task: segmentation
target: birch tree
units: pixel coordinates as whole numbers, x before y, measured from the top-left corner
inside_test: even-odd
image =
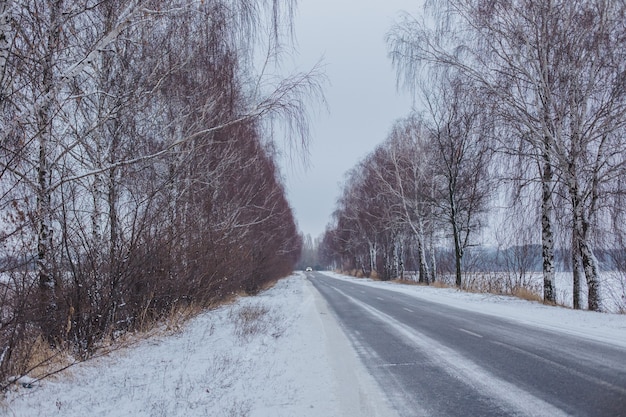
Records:
[[[390,203],[394,210],[395,217],[401,228],[406,229],[408,234],[415,237],[419,272],[419,282],[429,283],[435,280],[436,266],[434,250],[435,204],[432,198],[433,184],[433,154],[428,132],[415,114],[407,118],[399,120],[394,126],[390,135],[387,140],[382,146],[381,157],[382,161],[373,166],[376,177],[380,184],[381,193],[388,194]],[[430,252],[430,262],[427,252]]]
[[[102,340],[143,326],[193,302],[206,306],[241,289],[255,291],[267,282],[285,274],[294,266],[301,244],[274,160],[272,124],[286,122],[298,149],[305,149],[308,136],[306,109],[309,103],[322,100],[318,70],[277,79],[266,73],[288,39],[295,2],[231,0],[179,0],[166,4],[153,0],[114,0],[81,2],[16,0],[0,2],[0,150],[0,207],[2,220],[0,257],[18,256],[22,261],[22,288],[30,289],[30,262],[36,262],[38,303],[30,314],[31,293],[15,291],[11,298],[21,315],[15,320],[30,332],[0,333],[2,358],[16,358],[11,352],[39,336],[33,329],[39,328],[52,348],[71,348],[76,356],[88,357]],[[266,48],[268,60],[264,69],[252,68],[261,46]],[[2,372],[10,368],[0,360]]]
[[[424,92],[424,98],[430,113],[432,141],[436,150],[435,165],[433,176],[435,194],[434,203],[439,205],[442,214],[449,226],[455,254],[455,282],[459,288],[462,284],[462,263],[465,250],[472,245],[472,237],[482,226],[481,217],[486,210],[490,192],[489,181],[490,148],[489,143],[489,125],[481,115],[482,103],[477,100],[476,92],[467,81],[460,77],[440,76],[439,81],[435,88]]]
[[[478,87],[497,104],[497,110],[502,119],[511,123],[519,139],[531,141],[537,158],[542,187],[542,214],[541,219],[544,290],[544,299],[552,303],[555,297],[554,282],[555,278],[552,195],[554,171],[549,142],[544,140],[549,134],[550,106],[543,82],[549,79],[548,74],[530,63],[546,62],[546,60],[535,60],[534,55],[517,53],[516,41],[523,42],[524,25],[532,20],[517,20],[514,11],[524,10],[522,3],[478,2],[459,0],[440,3],[428,2],[425,10],[432,12],[434,27],[425,19],[420,21],[407,15],[393,28],[388,37],[392,59],[397,68],[399,77],[411,88],[417,87],[424,65],[443,71],[452,68],[475,82]],[[502,145],[507,149],[517,148],[506,142]],[[550,45],[542,40],[537,44]],[[535,34],[544,36],[539,29]]]
[[[619,167],[610,139],[623,125],[623,61],[622,55],[624,5],[620,2],[593,1],[493,2],[455,0],[429,6],[436,14],[440,26],[432,29],[407,17],[390,36],[394,60],[409,78],[417,74],[420,65],[425,63],[453,67],[473,80],[497,104],[494,115],[503,123],[511,127],[516,142],[504,141],[500,145],[510,153],[520,148],[516,143],[527,141],[532,151],[526,155],[534,158],[538,167],[537,177],[542,183],[542,242],[543,248],[544,300],[554,302],[554,279],[553,194],[556,182],[566,184],[570,194],[573,242],[575,257],[580,255],[589,289],[589,309],[601,309],[598,287],[598,266],[593,253],[593,214],[600,184],[612,177],[607,171],[608,167]],[[584,192],[580,191],[577,179],[587,167],[595,167],[581,176],[593,184]],[[589,159],[583,162],[582,155],[589,155]]]

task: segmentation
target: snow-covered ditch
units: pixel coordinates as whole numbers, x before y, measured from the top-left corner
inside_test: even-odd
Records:
[[[242,298],[232,305],[202,314],[189,322],[178,332],[142,341],[136,346],[116,351],[108,356],[75,366],[56,378],[38,382],[31,388],[15,387],[4,400],[0,413],[12,416],[149,416],[284,417],[373,416],[395,416],[379,388],[360,362],[353,348],[318,293],[306,279],[303,272],[277,283],[275,287],[255,297]],[[626,347],[626,315],[599,313],[547,306],[510,297],[460,292],[456,290],[373,281],[328,273],[332,277],[404,293],[427,300],[493,315]]]
[[[275,287],[255,297],[241,298],[235,303],[201,315],[192,320],[176,333],[145,340],[134,347],[116,351],[108,356],[77,365],[55,378],[38,382],[31,388],[15,387],[7,396],[0,408],[0,415],[81,417],[88,416],[222,416],[226,417],[287,416],[319,417],[336,416],[394,416],[373,379],[360,363],[348,340],[337,325],[319,295],[301,273],[280,281]]]

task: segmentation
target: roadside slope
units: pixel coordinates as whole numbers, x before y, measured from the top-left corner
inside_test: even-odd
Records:
[[[97,416],[163,416],[288,417],[292,416],[313,417],[341,416],[394,417],[374,381],[357,358],[356,353],[328,310],[324,302],[302,273],[278,282],[275,287],[255,297],[242,298],[235,303],[203,314],[193,319],[177,332],[140,342],[134,347],[114,352],[108,356],[74,366],[54,379],[39,382],[31,389],[17,387],[8,394],[0,413],[13,416],[30,416],[37,415],[70,417]]]

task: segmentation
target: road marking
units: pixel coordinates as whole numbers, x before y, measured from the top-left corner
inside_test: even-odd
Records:
[[[376,297],[378,300],[383,301],[384,301],[384,299],[380,297]]]
[[[483,336],[481,335],[470,331],[462,328],[457,329],[463,332],[478,338],[483,338]]]
[[[414,311],[408,308],[404,307],[403,308],[404,310],[411,313],[414,313]]]
[[[392,367],[409,366],[416,366],[417,364],[416,362],[412,362],[410,363],[389,363],[378,365],[377,366],[377,367],[382,368]]]

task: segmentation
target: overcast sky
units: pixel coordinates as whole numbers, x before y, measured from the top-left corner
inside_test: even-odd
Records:
[[[402,9],[417,15],[421,10],[421,0],[300,0],[295,25],[299,54],[294,58],[301,71],[310,68],[322,57],[329,82],[325,90],[328,110],[312,120],[312,141],[310,147],[310,166],[306,169],[286,164],[282,171],[286,179],[287,193],[301,231],[315,238],[323,233],[335,208],[346,173],[386,138],[395,120],[408,114],[412,105],[411,95],[397,91],[395,73],[388,57],[385,36]]]

